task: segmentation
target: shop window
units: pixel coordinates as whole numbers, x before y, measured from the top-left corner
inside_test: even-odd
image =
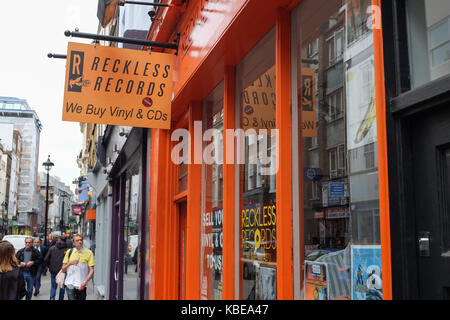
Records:
[[[204,135],[203,156],[202,174],[201,239],[201,299],[214,300],[218,300],[222,299],[222,289],[223,283],[222,272],[223,250],[223,238],[222,234],[223,226],[223,115],[223,96],[224,86],[222,81],[203,101],[203,107],[202,126]]]
[[[237,151],[245,156],[240,164],[240,177],[237,188],[239,190],[241,247],[239,261],[240,299],[253,300],[276,299],[276,254],[277,250],[276,231],[276,170],[275,155],[276,151],[275,140],[275,32],[274,28],[259,42],[237,66],[236,71],[237,93],[238,100],[237,107],[237,113],[239,117],[239,127],[244,137],[243,143],[237,146]],[[318,49],[313,42],[309,49],[311,54]]]
[[[411,79],[411,88],[416,88],[428,82],[450,74],[450,2],[447,0],[406,0],[407,13],[408,41]]]
[[[310,131],[303,123],[295,123],[303,149],[299,151],[297,143],[293,143],[293,152],[302,160],[303,168],[299,168],[300,176],[296,178],[298,185],[303,184],[301,199],[304,204],[297,207],[303,208],[303,220],[298,223],[299,234],[305,237],[300,241],[305,246],[298,266],[294,260],[295,288],[297,296],[306,300],[363,299],[380,299],[382,295],[382,282],[378,186],[376,112],[373,45],[373,35],[368,25],[371,0],[328,0],[326,6],[314,0],[303,0],[292,13],[292,28],[293,36],[292,53],[295,59],[292,68],[296,75],[293,86],[294,109],[298,115],[293,121],[316,118],[317,127]],[[316,73],[315,93],[309,92],[310,84],[307,78]],[[310,59],[311,45],[313,41],[318,41],[315,59]],[[313,95],[319,100],[313,105],[307,103]],[[294,242],[295,255],[300,255],[298,245]]]

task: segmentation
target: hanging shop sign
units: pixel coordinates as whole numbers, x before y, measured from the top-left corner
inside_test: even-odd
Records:
[[[90,209],[88,210],[87,211],[87,219],[86,219],[87,221],[96,220],[96,209]]]
[[[88,201],[90,200],[89,195],[89,186],[87,181],[83,181],[78,185],[77,189],[77,193],[78,201]]]
[[[69,121],[139,127],[169,129],[172,93],[173,58],[172,54],[161,53],[84,44],[69,42],[68,48],[62,120]]]
[[[308,68],[302,68],[302,87],[301,106],[302,112],[301,116],[302,122],[302,137],[317,137],[316,114],[316,107],[315,76],[316,74],[314,69]]]
[[[82,215],[82,210],[81,206],[77,205],[73,205],[75,206],[72,206],[72,211],[73,215],[78,215],[76,216]]]

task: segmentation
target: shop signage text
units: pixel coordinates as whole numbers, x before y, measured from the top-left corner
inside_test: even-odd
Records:
[[[68,48],[65,86],[63,108],[63,120],[68,121],[153,128],[169,129],[172,93],[173,55],[169,54],[91,45],[76,43],[69,43]]]

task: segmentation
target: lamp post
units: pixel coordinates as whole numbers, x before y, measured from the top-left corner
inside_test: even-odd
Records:
[[[8,202],[4,201],[1,205],[3,209],[2,216],[2,227],[4,235],[8,234],[7,233],[8,227]],[[6,211],[6,215],[5,214]],[[6,220],[5,218],[6,217]]]
[[[48,210],[49,203],[48,202],[49,182],[49,172],[54,165],[55,164],[50,161],[50,156],[49,154],[47,161],[42,164],[47,172],[46,189],[46,204],[45,215],[44,234],[44,243],[46,247],[48,244],[47,230]]]
[[[69,196],[65,193],[64,193],[60,195],[60,196],[62,200],[61,216],[60,219],[60,227],[61,235],[64,231],[64,216],[65,198],[66,198]]]

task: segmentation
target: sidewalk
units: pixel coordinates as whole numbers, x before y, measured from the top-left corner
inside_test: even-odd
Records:
[[[49,300],[50,296],[51,281],[49,272],[48,271],[46,276],[41,276],[41,285],[40,292],[38,296],[33,295],[32,300]],[[87,296],[86,300],[97,300],[94,291],[93,281],[92,280],[88,282],[87,289]],[[56,293],[56,297],[55,301],[57,301],[59,297],[59,288],[58,288]],[[67,292],[64,297],[64,300],[68,300],[67,297]]]

